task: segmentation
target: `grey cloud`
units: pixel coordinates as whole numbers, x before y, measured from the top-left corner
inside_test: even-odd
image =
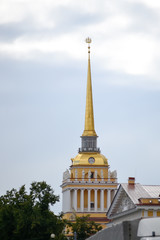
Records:
[[[20,22],[14,22],[10,23],[0,24],[0,41],[4,41],[8,42],[12,41],[17,38],[25,34],[29,34],[34,32],[35,29],[34,26],[29,19],[26,19]]]
[[[11,41],[21,36],[26,35],[33,37],[48,36],[56,36],[61,33],[72,32],[79,29],[82,32],[84,27],[102,22],[108,18],[109,19],[112,12],[105,7],[102,11],[98,10],[94,13],[88,13],[78,9],[79,8],[72,8],[69,6],[65,7],[60,7],[52,8],[48,11],[47,16],[48,20],[53,23],[53,27],[48,28],[46,25],[39,27],[40,26],[36,19],[31,14],[27,14],[25,18],[20,22],[16,23],[0,24],[0,41]],[[141,3],[130,3],[127,1],[120,1],[122,2],[117,1],[117,5],[119,13],[124,13],[128,15],[133,21],[129,24],[128,28],[123,31],[129,32],[145,32],[152,33],[160,20],[159,14],[154,10]],[[112,14],[116,14],[116,10],[113,10]],[[117,34],[122,34],[122,32],[117,32]]]
[[[69,7],[63,7],[51,8],[47,16],[49,21],[53,23],[53,27],[47,27],[47,22],[45,26],[41,26],[34,17],[33,15],[29,14],[27,14],[25,18],[22,21],[18,22],[9,23],[0,25],[0,41],[12,41],[17,38],[22,36],[25,35],[33,37],[42,36],[56,36],[61,33],[71,32],[84,27],[90,24],[94,24],[102,21],[108,16],[106,15],[97,13],[89,14],[85,12],[80,11],[76,8],[72,8],[68,6]]]
[[[155,27],[156,29],[156,33],[157,31],[159,32],[157,23],[158,24],[160,21],[160,17],[159,12],[153,9],[148,7],[144,4],[140,3],[131,3],[125,2],[123,6],[122,4],[121,10],[127,14],[131,17],[132,22],[127,30],[127,31],[132,32],[151,33],[149,34],[153,33],[154,29]]]
[[[100,15],[98,12],[93,14],[88,14],[78,10],[80,9],[72,9],[68,7],[64,8],[60,8],[53,12],[53,14],[56,13],[57,17],[57,25],[59,29],[59,31],[63,31],[63,32],[68,30],[71,31],[74,29],[76,29],[78,27],[82,27],[90,24],[94,24],[99,22],[103,20],[105,17],[104,15]]]
[[[55,25],[53,28],[49,28],[46,26],[41,26],[41,29],[33,16],[29,15],[24,19],[20,22],[11,23],[3,24],[0,25],[0,41],[11,41],[21,36],[25,35],[38,36],[38,35],[45,36],[53,36],[58,34],[67,32],[71,32],[79,27],[82,27],[87,25],[88,24],[93,24],[103,20],[105,16],[101,16],[98,14],[89,14],[77,11],[79,10],[77,9],[70,9],[69,7],[65,8],[61,7],[57,8],[51,9],[49,13],[48,12],[48,17],[51,22],[55,23]]]

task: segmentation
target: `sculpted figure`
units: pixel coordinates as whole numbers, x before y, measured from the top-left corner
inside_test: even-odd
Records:
[[[117,178],[117,171],[115,169],[114,171],[110,173],[110,177],[113,178]]]
[[[113,177],[116,178],[117,178],[117,171],[115,169],[113,172]]]
[[[65,180],[69,178],[70,178],[70,174],[68,169],[66,169],[66,170],[63,174],[63,180]]]
[[[83,180],[85,176],[85,172],[83,168],[82,173],[82,178]]]

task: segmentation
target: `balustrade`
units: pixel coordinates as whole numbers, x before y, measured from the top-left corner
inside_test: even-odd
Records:
[[[116,183],[117,181],[117,179],[115,178],[110,179],[108,178],[68,178],[67,180],[66,178],[64,182],[75,182],[84,183],[82,182],[89,183]]]

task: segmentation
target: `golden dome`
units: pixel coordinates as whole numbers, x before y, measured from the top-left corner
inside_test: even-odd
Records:
[[[83,153],[79,153],[76,157],[71,159],[72,160],[72,164],[75,165],[92,165],[90,166],[103,165],[108,166],[108,159],[103,155],[97,152],[85,152],[87,153],[81,152]]]

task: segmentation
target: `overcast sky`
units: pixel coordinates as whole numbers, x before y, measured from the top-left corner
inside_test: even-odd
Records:
[[[54,188],[56,194],[61,195],[62,174],[71,164],[70,158],[77,156],[77,151],[80,146],[80,137],[83,131],[84,125],[86,87],[87,73],[87,46],[84,40],[88,36],[92,38],[91,51],[91,61],[94,105],[95,127],[98,137],[98,146],[103,154],[107,157],[111,170],[117,170],[118,176],[118,182],[126,182],[129,176],[136,178],[136,182],[144,184],[160,184],[160,56],[160,0],[83,0],[79,1],[71,0],[0,0],[0,162],[0,194],[5,194],[6,190],[19,187],[24,184],[28,187],[31,182],[44,180]],[[61,212],[61,202],[55,206],[55,212]]]

